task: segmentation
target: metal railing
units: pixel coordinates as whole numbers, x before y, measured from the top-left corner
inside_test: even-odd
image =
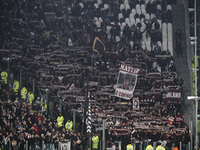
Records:
[[[157,149],[155,148],[159,145],[161,145],[167,150],[173,150],[174,146],[175,148],[175,143],[173,143],[171,147],[168,147],[166,146],[167,142],[165,141],[159,141],[157,142],[153,142],[153,145],[152,145],[154,149],[155,150]],[[132,144],[134,148],[135,150],[136,148],[136,147],[140,150],[146,150],[147,145],[148,145],[147,141],[143,141],[143,142],[134,143]],[[179,150],[191,150],[191,144],[189,141],[187,144],[180,142],[179,143]],[[116,150],[122,150],[121,141],[115,141],[116,146]],[[112,148],[111,147],[107,147],[106,150],[112,150]],[[158,144],[159,143],[161,144]]]
[[[44,141],[40,141],[42,142],[40,146],[40,144],[33,143],[35,144],[31,145],[27,142],[29,141],[28,140],[21,142],[21,141],[17,143],[17,145],[20,150],[63,150],[63,149],[67,150],[71,150],[71,141],[67,140],[69,141],[59,141],[57,146],[55,146],[55,143],[45,143]],[[11,150],[13,149],[14,145],[12,145],[12,141],[7,141],[2,143],[1,142],[0,149],[3,150]]]

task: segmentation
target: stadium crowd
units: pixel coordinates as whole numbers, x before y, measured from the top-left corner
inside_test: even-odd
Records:
[[[89,93],[92,116],[92,132],[96,132],[100,122],[105,118],[107,131],[107,147],[113,146],[115,141],[122,141],[122,149],[125,149],[126,145],[130,143],[135,144],[137,149],[144,149],[147,145],[149,141],[156,142],[165,143],[164,146],[171,148],[181,142],[186,146],[182,149],[187,149],[187,145],[190,140],[189,131],[188,127],[184,123],[184,119],[181,114],[182,92],[182,87],[183,81],[177,73],[173,61],[172,49],[163,49],[161,45],[162,41],[162,23],[173,23],[171,10],[167,7],[170,1],[152,1],[136,0],[124,1],[120,0],[110,1],[103,0],[91,1],[71,1],[25,0],[23,1],[2,1],[1,10],[1,32],[0,36],[1,58],[1,72],[5,71],[7,66],[2,58],[9,57],[10,59],[11,70],[8,83],[11,88],[14,80],[19,80],[19,68],[23,69],[24,73],[22,83],[30,92],[33,78],[37,84],[35,99],[31,103],[27,97],[22,97],[21,91],[15,92],[12,88],[6,90],[5,82],[2,83],[1,96],[0,139],[1,143],[6,150],[12,145],[12,149],[25,149],[25,145],[27,140],[30,149],[38,149],[42,147],[42,141],[44,141],[46,149],[54,148],[58,149],[58,141],[70,140],[74,149],[80,149],[85,148],[85,138],[81,136],[80,131],[75,131],[65,126],[72,116],[61,113],[58,107],[58,99],[54,98],[48,101],[41,101],[39,105],[36,101],[36,95],[42,99],[44,89],[49,89],[51,97],[58,97],[69,108],[75,108],[78,114],[83,118],[85,103],[84,105],[87,82],[89,83]],[[138,77],[133,99],[127,100],[113,96],[117,79],[118,71],[121,61],[140,70]],[[97,37],[105,44],[106,50],[101,58],[92,49],[94,38]],[[144,6],[146,14],[135,10],[135,15],[133,10],[139,6]],[[134,22],[126,22],[126,19],[133,13]],[[150,45],[145,44],[146,41],[150,41]],[[59,119],[64,120],[59,125]],[[126,1],[130,5],[124,5]],[[134,105],[137,99],[138,105]]]

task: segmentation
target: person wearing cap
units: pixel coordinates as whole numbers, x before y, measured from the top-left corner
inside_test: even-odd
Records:
[[[133,150],[134,149],[132,144],[128,144],[126,147],[127,150]]]
[[[73,123],[70,119],[66,122],[65,126],[66,130],[72,130],[73,124]]]
[[[97,150],[98,148],[99,140],[99,136],[95,133],[93,137],[92,138],[92,150]]]
[[[64,120],[64,118],[61,113],[60,113],[58,117],[57,116],[57,121],[58,127],[61,127]]]
[[[165,148],[160,145],[159,144],[156,148],[156,150],[165,150]]]

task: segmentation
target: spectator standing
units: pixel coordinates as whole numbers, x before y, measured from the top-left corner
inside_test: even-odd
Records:
[[[17,141],[15,140],[13,141],[12,150],[19,150],[19,148],[17,144]]]
[[[156,42],[156,44],[153,49],[153,50],[155,54],[156,55],[160,54],[161,50],[161,48]]]
[[[111,148],[112,150],[116,150],[116,144],[114,142],[111,144]]]
[[[182,39],[178,38],[176,40],[176,47],[177,57],[179,57],[181,55],[183,58],[182,45],[181,40]]]
[[[49,102],[49,110],[50,116],[52,120],[54,119],[53,115],[54,109],[54,104],[52,100]]]
[[[31,122],[31,117],[28,117],[27,124],[27,125],[30,129],[33,125],[32,120]]]
[[[50,150],[51,148],[51,136],[49,131],[48,130],[45,136],[45,140],[46,150]]]
[[[83,150],[82,143],[82,142],[81,138],[77,138],[76,141],[77,139],[75,146],[74,145],[74,150]]]
[[[178,28],[175,33],[175,35],[176,41],[179,37],[180,39],[182,34],[180,28]]]
[[[33,128],[35,129],[35,133],[38,134],[39,134],[39,129],[36,123],[34,123]]]
[[[40,121],[39,120],[43,121],[43,118],[39,112],[38,114],[35,118],[35,121],[36,123]]]

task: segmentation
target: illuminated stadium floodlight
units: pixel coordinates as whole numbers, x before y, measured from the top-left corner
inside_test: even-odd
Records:
[[[193,41],[189,42],[192,44],[190,45],[195,45],[197,43]]]
[[[188,8],[189,12],[194,12],[196,10],[193,8]]]
[[[189,36],[190,40],[194,40],[198,38],[196,37],[190,37]]]

